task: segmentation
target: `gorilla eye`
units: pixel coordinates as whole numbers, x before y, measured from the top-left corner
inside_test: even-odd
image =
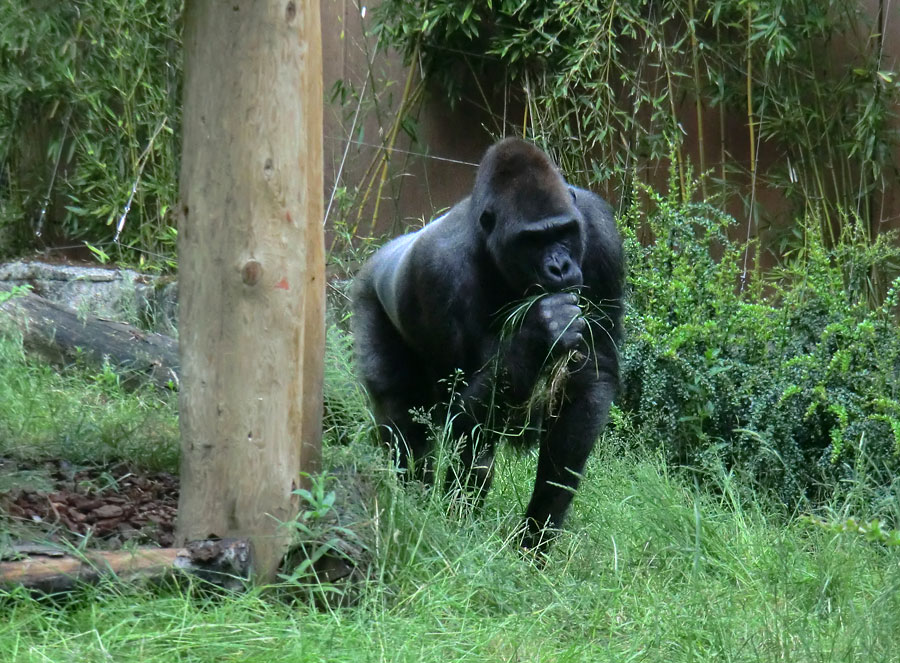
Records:
[[[483,230],[487,233],[491,233],[495,225],[495,216],[492,212],[485,210],[481,215],[479,219],[480,224]]]
[[[569,191],[573,202],[576,202],[577,200],[576,193],[574,189],[573,188],[569,188]]]

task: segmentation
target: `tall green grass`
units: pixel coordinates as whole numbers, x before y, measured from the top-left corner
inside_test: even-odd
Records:
[[[87,589],[64,601],[39,600],[17,592],[1,598],[0,651],[8,661],[600,661],[894,661],[900,644],[900,560],[897,549],[872,544],[859,537],[830,533],[741,502],[724,474],[719,497],[703,493],[682,477],[671,476],[659,459],[635,457],[603,449],[591,463],[571,521],[542,571],[520,556],[509,540],[532,475],[530,456],[502,455],[500,476],[481,516],[449,519],[438,501],[402,488],[390,477],[382,476],[378,504],[367,524],[378,543],[367,580],[362,582],[353,607],[317,608],[308,603],[285,601],[286,589],[212,598],[190,587],[152,591],[111,586]]]
[[[540,661],[893,661],[900,648],[900,548],[868,541],[862,536],[821,528],[772,505],[724,469],[708,470],[701,484],[685,472],[671,473],[660,456],[623,449],[619,435],[600,442],[569,520],[542,569],[518,552],[514,535],[533,482],[535,456],[506,450],[499,456],[495,486],[480,513],[452,514],[439,492],[401,484],[388,468],[387,458],[370,443],[370,430],[355,383],[347,377],[347,340],[332,328],[328,361],[329,398],[342,402],[329,427],[326,463],[329,468],[352,468],[377,489],[342,525],[354,529],[365,548],[362,578],[345,590],[349,599],[343,606],[308,600],[291,582],[241,595],[211,595],[191,585],[156,587],[107,584],[53,600],[0,590],[0,660],[13,662],[126,661]],[[129,393],[77,369],[61,374],[21,356],[21,347],[8,339],[1,343],[0,389],[5,407],[0,417],[3,453],[76,455],[80,458],[122,456],[144,460],[155,443],[171,451],[174,440],[172,406]],[[150,422],[168,422],[163,436]],[[843,503],[834,503],[832,513],[841,517]]]
[[[590,463],[570,519],[541,569],[519,553],[514,536],[533,482],[535,455],[506,450],[498,456],[497,478],[481,512],[454,514],[439,492],[401,484],[388,468],[387,457],[373,446],[356,384],[349,377],[348,339],[332,327],[328,359],[328,398],[339,401],[327,435],[326,466],[354,471],[376,487],[369,500],[353,509],[354,519],[340,523],[356,532],[365,550],[362,579],[340,588],[350,597],[344,605],[306,600],[291,582],[239,595],[211,595],[191,585],[152,587],[109,583],[52,600],[0,589],[0,660],[13,662],[332,661],[894,661],[900,646],[900,549],[810,524],[797,514],[788,514],[724,469],[707,469],[701,483],[684,471],[672,473],[660,455],[638,452],[638,440],[623,450],[620,434],[601,441]],[[173,448],[174,430],[161,438],[149,421],[175,423],[171,406],[121,389],[77,367],[61,374],[21,356],[21,347],[8,338],[1,343],[0,390],[6,407],[0,416],[4,454],[57,454],[99,459],[120,456],[143,460],[155,442]],[[829,505],[835,519],[844,516],[844,501]],[[897,513],[899,505],[880,505]]]
[[[221,661],[616,661],[897,661],[900,648],[900,547],[847,526],[850,516],[900,521],[898,494],[864,472],[864,464],[819,488],[816,522],[806,519],[807,500],[787,508],[751,473],[713,453],[691,467],[677,467],[665,453],[674,436],[699,448],[721,442],[721,434],[691,437],[691,421],[674,416],[675,428],[640,425],[633,415],[617,410],[587,469],[568,522],[541,567],[518,551],[515,534],[533,485],[535,456],[504,448],[498,459],[494,487],[478,514],[455,508],[438,492],[396,479],[386,454],[372,443],[372,421],[352,371],[349,337],[332,324],[326,354],[326,467],[343,481],[356,480],[371,486],[343,505],[336,525],[309,519],[309,532],[341,526],[356,532],[360,579],[333,587],[288,582],[239,595],[213,594],[191,585],[152,587],[109,583],[51,599],[0,589],[0,662]],[[177,451],[174,404],[151,392],[124,392],[113,371],[71,367],[61,373],[25,356],[19,342],[8,334],[0,344],[0,455],[106,460],[120,458],[173,467]],[[702,303],[722,316],[752,309],[737,287],[728,262],[707,261],[709,243],[682,250],[691,237],[703,239],[674,198],[659,205],[670,214],[652,219],[669,243],[634,245],[630,250],[646,250],[643,261],[633,261],[632,283],[643,284],[638,303],[648,329],[660,310],[645,299],[658,296],[681,307],[669,332],[661,321],[655,335],[639,335],[650,357],[697,359],[694,375],[707,380],[719,374],[701,362],[712,345],[675,343],[703,335],[706,328],[691,317],[707,310],[690,304],[690,277],[676,271],[686,260],[711,277]],[[812,294],[833,295],[831,259],[811,260]],[[752,324],[731,327],[730,343],[750,338],[771,318],[761,314]],[[866,320],[844,319],[855,311],[839,298],[831,309],[849,330]],[[673,408],[706,403],[695,398],[678,402],[679,391],[663,392]],[[712,402],[716,409],[734,406],[726,389]],[[833,379],[856,380],[852,362]],[[821,329],[814,325],[808,352],[818,346]],[[890,377],[867,364],[865,375]],[[729,356],[709,355],[714,366]],[[683,289],[679,299],[665,288]],[[720,243],[722,257],[732,249]]]

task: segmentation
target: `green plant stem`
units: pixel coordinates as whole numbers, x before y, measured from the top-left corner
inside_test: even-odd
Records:
[[[379,180],[378,193],[369,228],[369,234],[373,234],[377,219],[381,192],[386,179],[387,171],[393,151],[393,147],[403,121],[413,106],[413,101],[419,99],[424,88],[424,81],[420,81],[413,90],[412,83],[416,68],[411,66],[408,71],[402,95],[398,109],[388,133],[384,148],[376,154],[373,160],[373,164],[378,164],[375,171]],[[375,174],[369,177],[372,168],[371,164],[366,172],[363,181],[368,177],[368,182],[358,206],[356,223],[351,231],[354,236],[358,234],[359,226],[364,209],[375,183]],[[411,61],[416,62],[415,54]]]

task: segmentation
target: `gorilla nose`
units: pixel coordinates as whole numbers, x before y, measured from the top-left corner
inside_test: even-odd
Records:
[[[573,260],[567,257],[553,257],[545,264],[545,274],[548,281],[547,285],[557,288],[563,288],[582,284],[582,276],[581,271]]]

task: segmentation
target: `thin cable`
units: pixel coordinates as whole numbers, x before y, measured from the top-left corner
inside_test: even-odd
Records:
[[[479,165],[478,163],[459,160],[431,155],[425,153],[409,151],[394,147],[390,149],[394,152],[398,152],[423,158],[475,167]],[[346,140],[351,143],[383,150],[389,149],[386,146],[359,141],[330,136],[325,136],[326,140],[341,141]]]

